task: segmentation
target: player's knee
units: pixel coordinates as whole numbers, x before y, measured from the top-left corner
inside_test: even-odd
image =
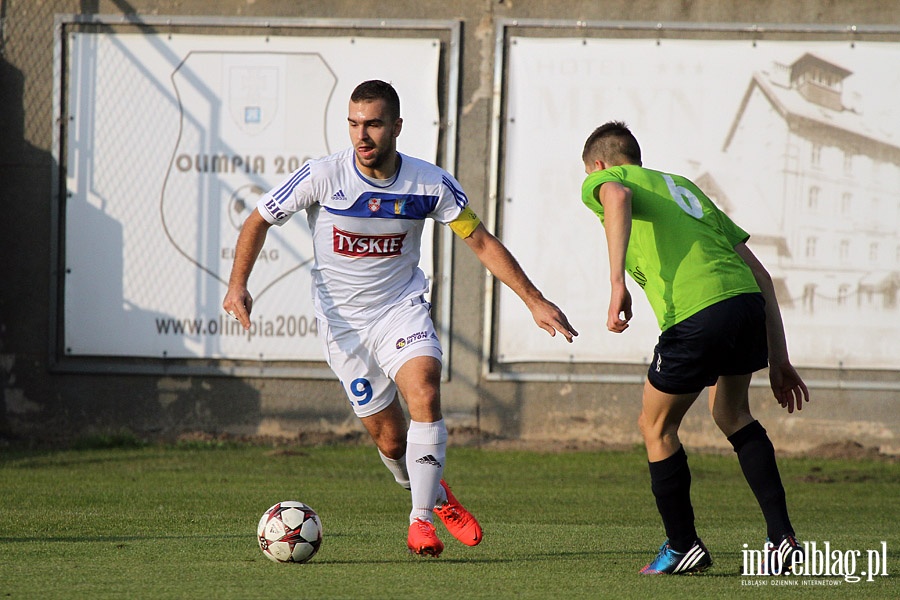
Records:
[[[730,435],[748,423],[754,420],[749,410],[718,406],[714,407],[710,411],[714,421],[719,429],[726,435]]]
[[[441,405],[439,388],[433,388],[429,386],[424,386],[416,390],[407,398],[405,398],[410,415],[413,420],[421,422],[433,422],[441,419]]]
[[[649,439],[653,439],[661,437],[661,431],[657,423],[644,412],[642,411],[638,418],[638,426],[641,433],[645,440]]]
[[[648,414],[642,411],[638,419],[638,425],[644,439],[648,443],[660,442],[667,439],[677,439],[680,422],[671,418],[670,416]]]
[[[387,439],[380,439],[377,444],[380,451],[388,458],[393,460],[397,460],[404,456],[406,449],[406,442],[405,438],[396,439],[392,438]]]

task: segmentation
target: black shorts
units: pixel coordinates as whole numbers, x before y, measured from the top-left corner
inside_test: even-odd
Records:
[[[719,376],[748,374],[767,367],[768,361],[765,320],[765,302],[761,293],[748,293],[724,300],[706,308],[666,330],[660,335],[648,373],[649,382],[658,390],[671,394],[684,394],[698,392],[704,388],[715,384]]]

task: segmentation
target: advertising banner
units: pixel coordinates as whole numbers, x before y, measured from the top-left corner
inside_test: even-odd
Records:
[[[545,294],[561,306],[581,335],[573,346],[549,343],[511,292],[500,289],[498,361],[647,363],[660,331],[639,285],[629,281],[635,306],[630,328],[622,334],[608,333],[605,322],[609,298],[608,257],[602,224],[581,202],[580,191],[585,174],[580,152],[591,130],[609,120],[625,121],[641,143],[644,167],[683,175],[694,181],[751,237],[747,245],[763,261],[775,281],[793,363],[808,367],[897,369],[900,365],[900,203],[896,191],[900,175],[900,71],[885,66],[900,64],[900,44],[890,42],[645,39],[574,39],[514,37],[509,39],[505,104],[501,224],[504,240]]]
[[[295,361],[322,360],[311,296],[310,275],[312,247],[305,215],[300,213],[282,227],[273,227],[251,276],[249,289],[255,300],[251,331],[245,331],[221,309],[240,227],[261,194],[280,183],[307,161],[348,147],[347,106],[352,89],[367,78],[389,80],[400,93],[404,127],[397,146],[401,152],[433,161],[437,158],[440,121],[438,98],[440,42],[434,39],[76,33],[69,38],[68,120],[66,127],[64,353],[73,356],[216,358]],[[430,227],[423,241],[422,269],[433,278],[432,233]]]

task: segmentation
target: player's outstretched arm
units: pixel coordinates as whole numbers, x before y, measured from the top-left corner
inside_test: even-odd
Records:
[[[804,402],[809,402],[809,392],[807,386],[790,362],[783,322],[771,276],[762,264],[743,242],[734,247],[738,254],[750,268],[762,292],[766,305],[766,319],[767,341],[769,352],[769,372],[770,384],[774,395],[779,404],[791,413],[796,409],[801,410]]]
[[[529,279],[516,260],[504,245],[480,223],[473,232],[464,239],[482,263],[493,275],[517,294],[530,310],[537,325],[554,337],[557,331],[571,343],[578,334],[569,323],[564,313],[554,304],[545,298]]]
[[[258,256],[264,244],[270,224],[262,218],[258,211],[254,210],[244,222],[236,244],[235,255],[228,287],[223,303],[224,310],[239,321],[246,330],[250,328],[250,316],[253,300],[247,288],[249,277]]]

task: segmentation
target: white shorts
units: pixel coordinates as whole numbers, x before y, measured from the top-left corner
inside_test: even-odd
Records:
[[[395,398],[397,389],[393,380],[401,366],[409,359],[420,356],[431,356],[440,361],[442,357],[442,349],[430,315],[430,304],[420,298],[392,307],[381,319],[364,329],[336,326],[319,321],[319,330],[322,337],[326,360],[333,371],[338,376],[356,415],[361,418],[375,414],[387,407]]]

